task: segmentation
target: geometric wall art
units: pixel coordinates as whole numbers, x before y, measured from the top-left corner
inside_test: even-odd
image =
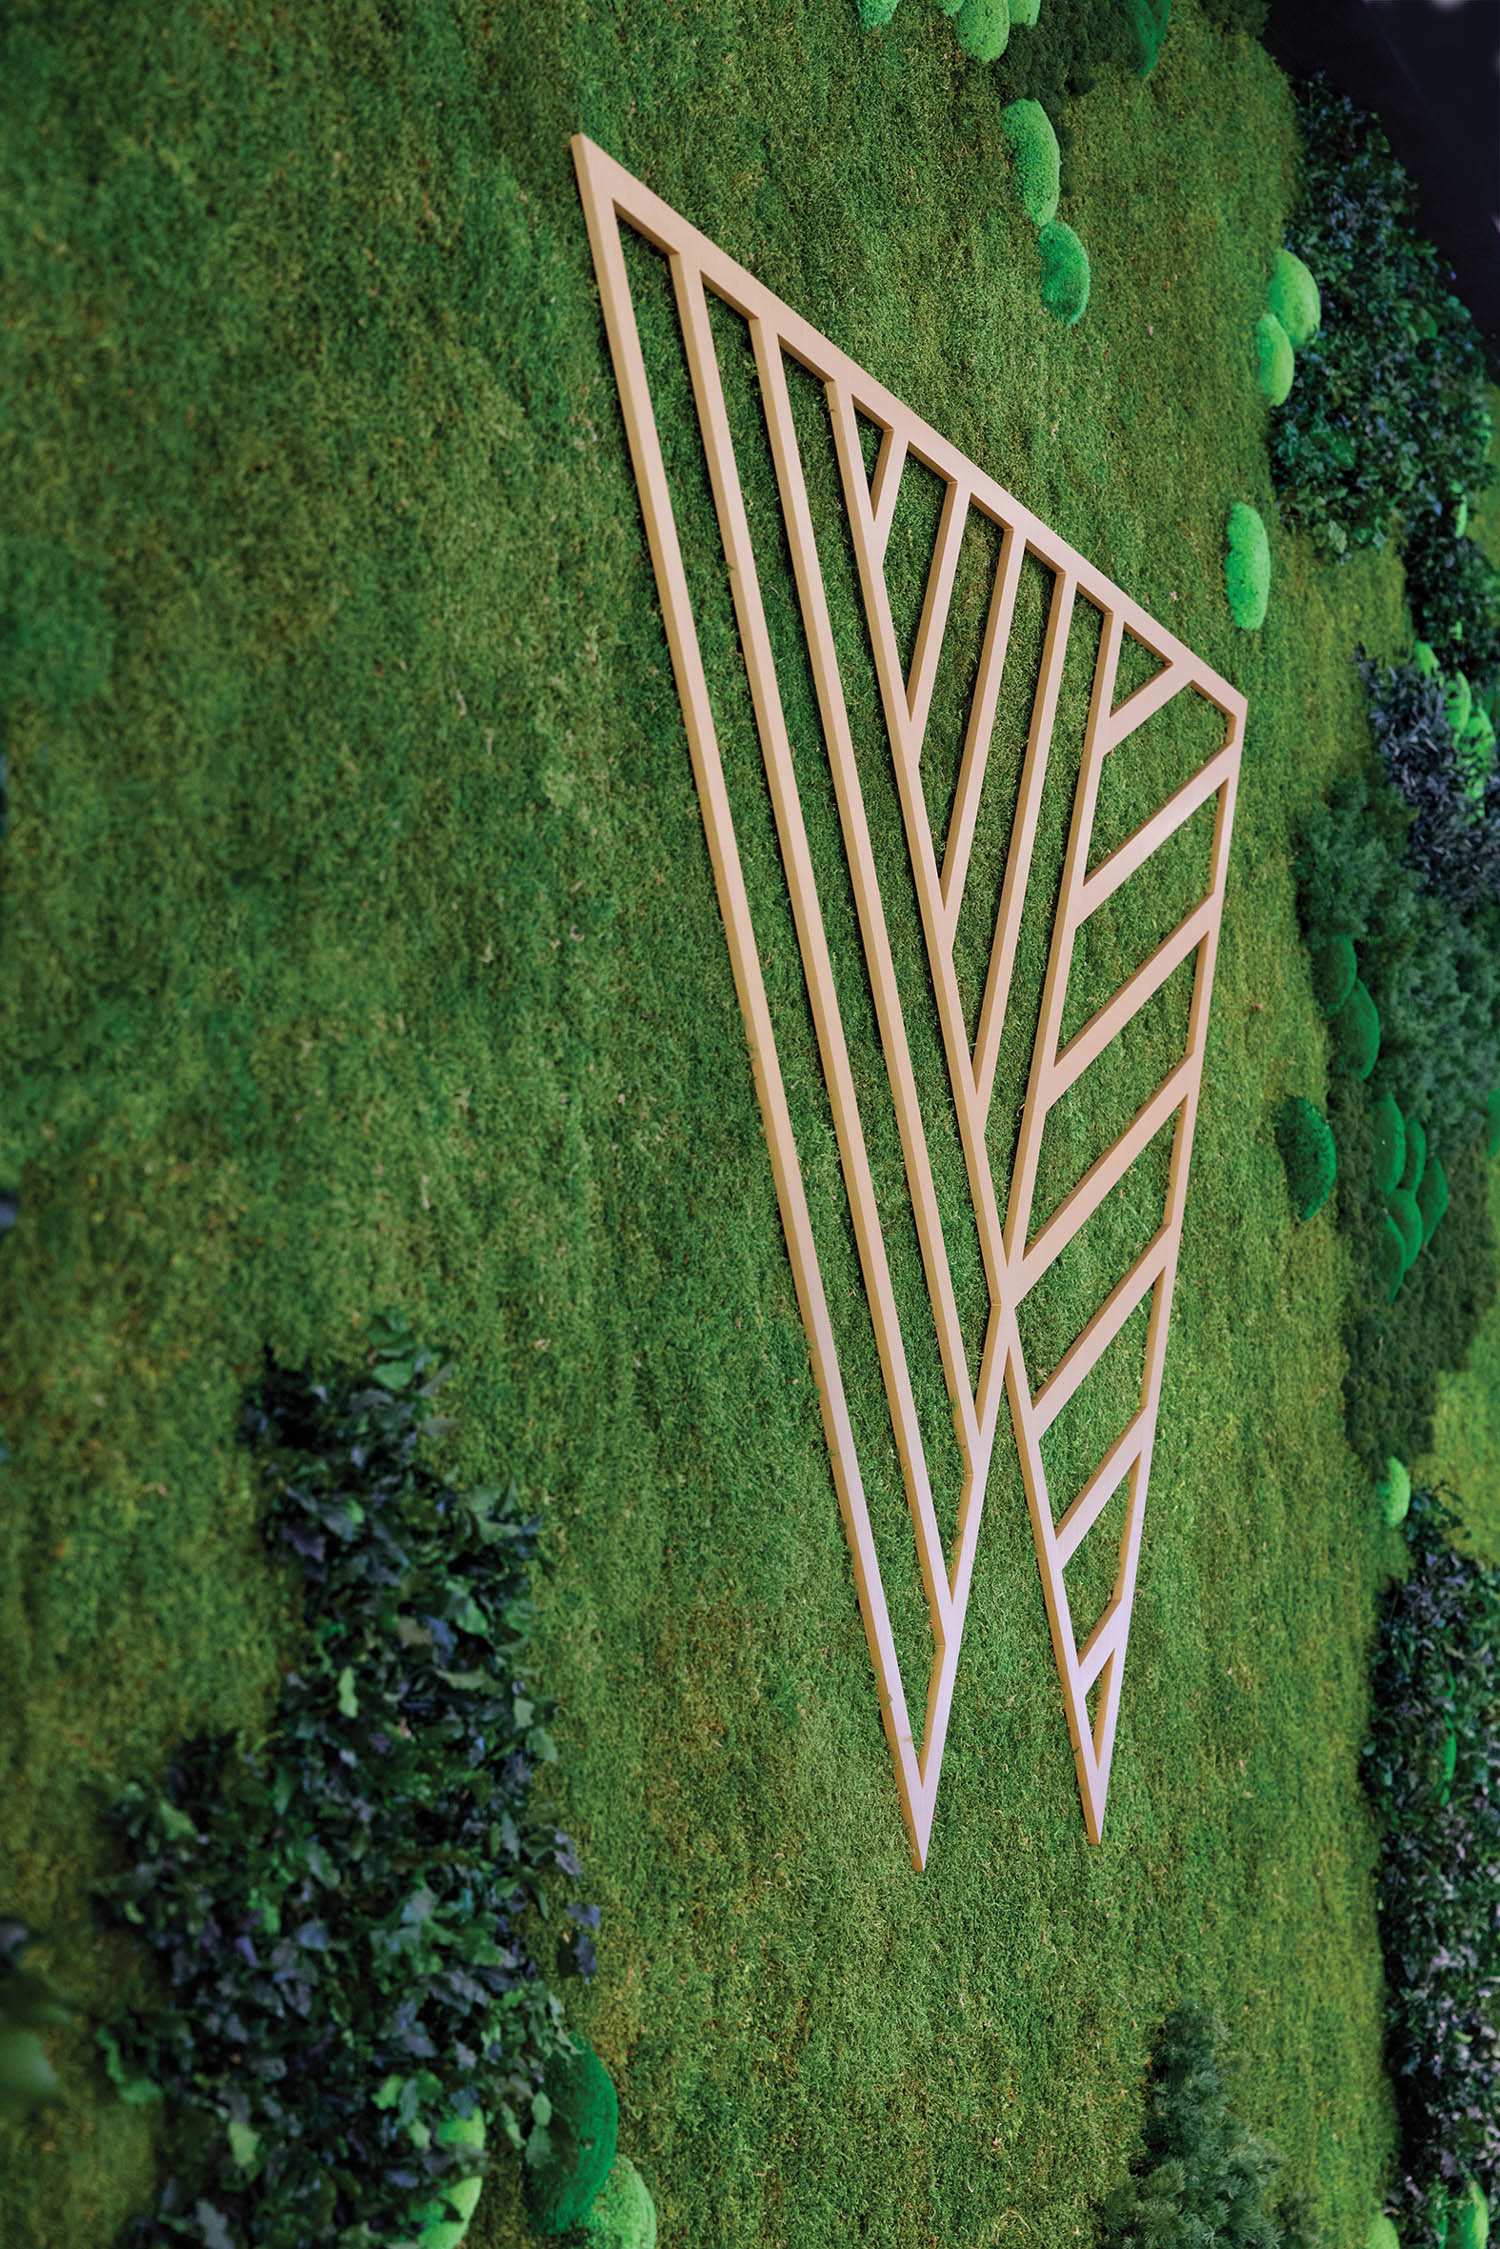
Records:
[[[1029,1519],[1088,1838],[1102,1840],[1206,1042],[1244,722],[1245,698],[975,463],[582,134],[571,142],[617,384],[789,1254],[913,1866],[925,1866],[981,1522],[1001,1435],[1013,1449]],[[622,229],[666,260],[933,1644],[919,1742],[899,1661],[784,1079],[654,405]],[[934,1500],[710,306],[728,308],[745,327],[962,1477],[946,1542]],[[968,1338],[953,1279],[951,1207],[940,1199],[789,384],[821,387],[912,880],[988,1307]],[[983,923],[989,966],[967,1007],[955,968],[955,931],[990,817],[984,788],[1023,566],[1043,565],[1049,592],[993,916]],[[1025,1345],[1025,1305],[1146,1150],[1165,1153],[1149,1238],[1059,1355],[1044,1369]],[[1118,1039],[1180,975],[1185,1027],[1135,1112],[1050,1207],[1038,1207],[1038,1171],[1048,1119],[1078,1100]],[[1076,961],[1093,919],[1198,819],[1205,875],[1166,934],[1071,1030]],[[990,582],[950,808],[940,837],[922,774],[938,660],[948,630],[961,543],[975,523],[994,544]],[[1049,1433],[1133,1317],[1144,1331],[1143,1370],[1126,1419],[1082,1475],[1043,1458]],[[1032,865],[1068,649],[1096,638],[1056,891],[1039,904]],[[991,1124],[999,1052],[1025,918],[1051,915],[1017,1132],[998,1163]],[[1128,829],[1100,849],[1100,794],[1169,705],[1207,721],[1191,772],[1128,803]],[[904,478],[925,472],[942,487],[929,568],[912,639],[904,652],[888,589],[889,542]],[[1076,1616],[1067,1573],[1093,1542],[1108,1563],[1099,1612]]]

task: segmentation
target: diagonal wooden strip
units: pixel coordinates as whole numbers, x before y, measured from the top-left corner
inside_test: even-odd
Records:
[[[927,725],[941,644],[947,623],[968,506],[966,485],[956,479],[946,490],[907,684],[907,706],[911,724],[910,740],[914,759],[919,759]]]
[[[907,439],[903,428],[886,428],[883,433],[871,489],[872,541],[882,560],[888,545],[907,449]]]
[[[1094,869],[1083,884],[1079,908],[1079,925],[1103,905],[1192,815],[1227,784],[1234,766],[1234,753],[1225,747],[1193,776]]]
[[[1130,1470],[1145,1445],[1149,1433],[1144,1409],[1139,1409],[1116,1440],[1079,1495],[1056,1524],[1055,1545],[1057,1567],[1065,1567],[1110,1500],[1122,1477]]]
[[[1038,1437],[1046,1431],[1163,1272],[1175,1247],[1175,1232],[1170,1222],[1164,1224],[1096,1311],[1033,1401],[1032,1414]]]
[[[1003,527],[1002,551],[997,569],[946,842],[940,887],[950,955],[969,862],[1024,555],[1025,543],[1013,529]]]

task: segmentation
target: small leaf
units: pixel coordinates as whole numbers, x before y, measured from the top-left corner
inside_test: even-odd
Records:
[[[349,1718],[355,1718],[358,1714],[358,1703],[354,1682],[354,1670],[352,1666],[345,1666],[338,1678],[338,1706],[341,1714]]]

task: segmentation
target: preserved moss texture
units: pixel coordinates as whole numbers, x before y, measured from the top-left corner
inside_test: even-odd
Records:
[[[1412,1193],[1416,1192],[1425,1171],[1427,1143],[1425,1130],[1419,1120],[1407,1119],[1406,1157],[1400,1181],[1401,1186]]]
[[[1420,1216],[1422,1246],[1426,1246],[1447,1210],[1449,1199],[1447,1180],[1441,1160],[1434,1156],[1427,1163],[1420,1183],[1413,1197]]]
[[[1123,12],[1129,24],[1134,47],[1135,68],[1140,76],[1147,77],[1156,65],[1169,21],[1171,0],[1125,0]]]
[[[1009,0],[1009,11],[1012,24],[1027,28],[1035,27],[1038,22],[1040,13],[1040,0]]]
[[[1377,1485],[1376,1492],[1383,1520],[1390,1527],[1396,1527],[1404,1520],[1409,1510],[1412,1490],[1409,1471],[1399,1459],[1392,1457],[1387,1464],[1386,1474]]]
[[[1368,989],[1357,977],[1348,998],[1329,1022],[1334,1048],[1332,1067],[1340,1073],[1362,1080],[1369,1077],[1379,1053],[1380,1027],[1378,1012]]]
[[[1267,295],[1269,310],[1275,316],[1294,350],[1299,350],[1311,342],[1321,326],[1321,305],[1316,282],[1307,265],[1292,252],[1284,249],[1278,254]]]
[[[1357,958],[1352,938],[1341,933],[1312,948],[1312,974],[1314,991],[1326,1018],[1332,1017],[1350,996],[1358,973]]]
[[[1008,43],[1011,23],[1008,0],[964,0],[957,17],[956,30],[960,47],[970,59],[983,63],[993,62],[1003,54]]]
[[[856,0],[860,21],[867,28],[879,28],[891,22],[899,0]]]
[[[1032,100],[1024,100],[1008,105],[999,119],[1012,154],[1018,191],[1027,216],[1039,230],[1055,218],[1059,200],[1060,154],[1056,133],[1042,105]]]
[[[1236,503],[1230,513],[1227,528],[1228,551],[1225,567],[1226,593],[1235,622],[1244,629],[1257,630],[1264,621],[1268,605],[1270,578],[1269,544],[1264,524],[1258,512],[1244,503]]]
[[[1374,1104],[1371,1120],[1375,1186],[1378,1192],[1388,1195],[1399,1186],[1405,1163],[1406,1145],[1405,1123],[1398,1105],[1391,1096],[1385,1095]]]
[[[1257,384],[1263,396],[1273,407],[1282,404],[1291,390],[1295,372],[1295,360],[1292,345],[1281,323],[1273,313],[1267,312],[1260,317],[1255,328],[1255,351]]]
[[[579,2052],[547,2067],[545,2084],[552,2107],[548,2146],[540,2162],[526,2171],[526,2204],[533,2230],[546,2238],[565,2234],[585,2220],[614,2163],[617,2154],[618,2104],[614,2085],[590,2045],[579,2038]]]
[[[657,2249],[657,2216],[653,2200],[637,2169],[627,2156],[618,2155],[584,2226],[583,2237],[590,2249]]]
[[[1327,1200],[1338,1174],[1334,1140],[1326,1119],[1305,1097],[1293,1096],[1284,1104],[1275,1121],[1276,1141],[1285,1169],[1294,1212],[1300,1221],[1310,1218]]]
[[[1388,1301],[1394,1302],[1407,1269],[1406,1245],[1401,1230],[1387,1210],[1373,1249],[1374,1269],[1378,1284],[1385,1294]]]
[[[1054,218],[1039,231],[1038,240],[1042,261],[1041,295],[1044,306],[1067,325],[1077,324],[1087,306],[1090,290],[1090,270],[1088,257],[1080,238],[1066,223]]]
[[[1406,1190],[1398,1188],[1389,1198],[1389,1211],[1402,1240],[1404,1268],[1409,1269],[1421,1249],[1423,1241],[1423,1221],[1416,1197]]]

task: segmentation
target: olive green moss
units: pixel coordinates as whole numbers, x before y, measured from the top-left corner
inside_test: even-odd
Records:
[[[1338,933],[1313,946],[1311,957],[1313,989],[1325,1018],[1332,1017],[1344,1004],[1352,991],[1358,972],[1356,951],[1352,939],[1345,933]]]
[[[1421,1221],[1421,1240],[1424,1247],[1429,1243],[1436,1228],[1447,1211],[1449,1200],[1449,1189],[1443,1165],[1436,1155],[1428,1159],[1414,1197]]]
[[[657,2249],[657,2215],[653,2201],[641,2175],[628,2156],[618,2154],[583,2226],[583,2237],[590,2249]]]
[[[1034,226],[1041,229],[1054,219],[1059,201],[1060,157],[1056,132],[1040,103],[1027,99],[1010,104],[1001,112],[1000,125],[1011,150],[1017,187],[1024,210]]]
[[[1254,336],[1257,383],[1262,395],[1273,407],[1282,404],[1290,392],[1295,375],[1295,361],[1292,346],[1280,322],[1273,313],[1266,312],[1256,321]]]
[[[1417,1118],[1406,1118],[1406,1154],[1400,1181],[1401,1187],[1412,1193],[1416,1192],[1423,1177],[1427,1158],[1427,1142],[1425,1128]]]
[[[1064,222],[1054,218],[1039,230],[1037,239],[1042,261],[1041,298],[1045,308],[1066,325],[1075,325],[1080,319],[1090,299],[1090,268],[1087,253],[1077,234]]]
[[[1321,325],[1321,304],[1315,279],[1306,264],[1295,254],[1284,248],[1278,254],[1273,268],[1267,299],[1269,311],[1275,316],[1294,350],[1301,350],[1314,339]]]
[[[1388,1211],[1401,1235],[1404,1267],[1409,1269],[1423,1246],[1423,1222],[1420,1207],[1415,1196],[1405,1189],[1397,1188],[1387,1198]]]
[[[1377,1192],[1388,1195],[1399,1186],[1404,1168],[1406,1155],[1406,1126],[1399,1107],[1391,1096],[1385,1094],[1374,1104],[1371,1120],[1371,1131],[1374,1160],[1374,1181]]]
[[[1405,1519],[1410,1507],[1412,1485],[1409,1471],[1399,1459],[1393,1456],[1388,1461],[1385,1475],[1377,1482],[1376,1495],[1383,1520],[1388,1527],[1396,1527]]]
[[[1264,523],[1257,510],[1239,501],[1231,509],[1226,530],[1228,549],[1225,564],[1225,584],[1230,609],[1236,624],[1246,630],[1258,630],[1264,622],[1268,605],[1271,567],[1269,545]]]
[[[1008,0],[963,0],[957,14],[956,31],[959,46],[970,59],[982,63],[991,63],[1003,54],[1009,41],[1011,22]]]
[[[613,2082],[587,2040],[579,2039],[579,2051],[548,2069],[545,2089],[551,2104],[550,2145],[541,2160],[526,2167],[527,2212],[534,2230],[545,2238],[564,2234],[585,2220],[616,2159],[619,2105]]]
[[[1331,1019],[1329,1025],[1333,1050],[1331,1067],[1343,1074],[1362,1080],[1369,1077],[1379,1053],[1380,1031],[1378,1011],[1364,982],[1357,978],[1347,999]]]
[[[1285,1169],[1293,1210],[1299,1220],[1307,1220],[1324,1204],[1333,1188],[1337,1174],[1336,1150],[1332,1134],[1325,1117],[1302,1096],[1290,1097],[1276,1117],[1275,1136]]]

